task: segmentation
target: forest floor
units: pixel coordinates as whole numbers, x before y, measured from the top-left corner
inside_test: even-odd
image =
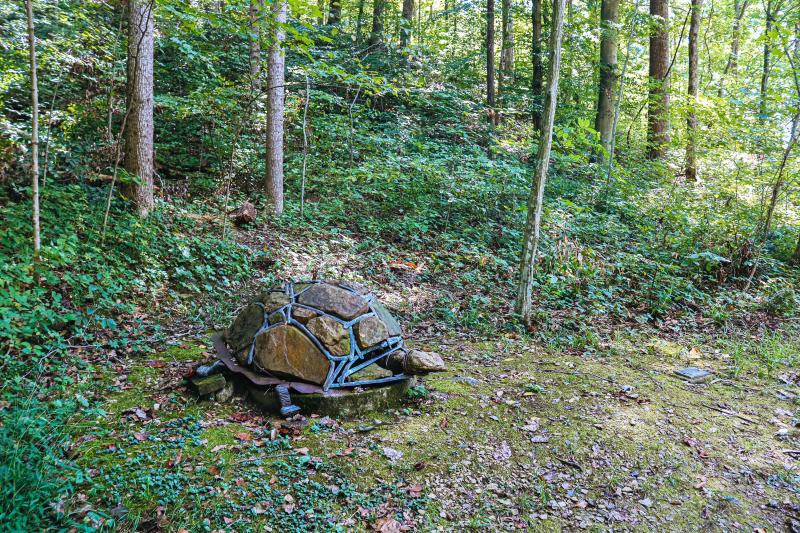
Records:
[[[402,407],[344,421],[310,415],[287,421],[258,410],[238,395],[226,403],[199,401],[187,389],[183,377],[200,362],[212,359],[208,330],[177,333],[168,345],[145,360],[120,357],[93,377],[104,396],[103,414],[74,422],[72,453],[93,478],[68,506],[72,514],[99,525],[112,519],[124,529],[151,531],[440,530],[707,530],[800,530],[799,431],[800,373],[783,368],[742,371],[741,357],[769,360],[798,345],[763,344],[761,354],[738,349],[734,340],[697,334],[683,336],[650,330],[621,328],[589,355],[546,348],[514,333],[500,333],[483,340],[427,320],[418,320],[408,333],[410,346],[438,351],[450,367],[446,373],[424,377]],[[368,271],[352,242],[269,237],[254,231],[239,236],[253,250],[271,246],[284,261],[277,267],[285,277],[311,272],[367,282],[387,304],[409,316],[424,316],[447,285],[415,283],[413,276],[390,283],[376,274],[365,279],[358,273]],[[685,383],[672,373],[683,366],[698,366],[715,372],[711,380],[698,384]],[[90,513],[90,509],[111,508],[109,516]]]

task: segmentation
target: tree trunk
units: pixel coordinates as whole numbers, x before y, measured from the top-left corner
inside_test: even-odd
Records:
[[[513,80],[514,72],[514,58],[515,54],[514,47],[513,17],[512,8],[512,0],[502,0],[502,12],[501,16],[502,20],[502,41],[500,59],[500,79],[504,82],[507,80]]]
[[[402,9],[402,18],[401,27],[400,44],[401,48],[406,48],[410,43],[413,26],[414,0],[403,0]]]
[[[129,0],[128,34],[127,85],[127,109],[128,117],[126,122],[124,167],[128,174],[138,177],[139,183],[130,182],[124,183],[121,187],[122,194],[133,202],[137,211],[141,217],[146,217],[154,207],[153,184],[154,165],[153,80],[153,11],[155,0]]]
[[[730,53],[720,81],[719,94],[720,97],[724,96],[724,84],[725,76],[730,74],[736,77],[738,70],[738,63],[739,49],[741,34],[741,21],[748,5],[748,0],[744,0],[740,4],[740,0],[734,0],[734,20],[732,29]]]
[[[372,27],[369,42],[370,46],[377,46],[383,43],[384,22],[383,18],[386,0],[373,0],[373,8]]]
[[[669,14],[668,0],[650,0],[650,13],[654,20],[650,35],[649,66],[648,134],[648,158],[653,159],[663,159],[666,155],[667,144],[669,140],[668,124],[669,100],[669,34],[668,30]]]
[[[285,58],[282,45],[285,38],[285,31],[281,25],[287,22],[288,0],[275,0],[271,7],[273,19],[277,24],[274,28],[269,50],[268,65],[268,106],[266,150],[267,154],[266,169],[266,186],[273,213],[277,216],[283,214],[284,202],[283,146],[284,134]]]
[[[32,161],[31,161],[32,209],[33,244],[33,262],[38,263],[40,252],[40,233],[39,178],[38,145],[38,85],[37,68],[32,0],[26,0],[27,32],[29,51],[29,59],[31,74],[31,104],[32,108],[31,153]]]
[[[619,14],[619,0],[603,0],[601,8],[601,35],[599,72],[600,78],[597,111],[595,122],[595,129],[599,132],[601,143],[606,153],[610,154],[614,116],[614,107],[616,88],[618,83],[617,64],[617,26]]]
[[[698,44],[700,20],[702,5],[702,0],[691,0],[691,14],[688,47],[688,101],[686,160],[685,176],[688,181],[697,181],[696,149],[697,119],[696,109],[698,98]]]
[[[260,18],[263,7],[263,0],[250,0],[249,14],[250,22],[249,56],[250,64],[251,87],[254,93],[260,92],[261,88],[261,50],[260,46],[261,36],[261,27]]]
[[[764,37],[763,52],[763,58],[762,73],[760,87],[759,113],[761,120],[766,120],[768,111],[768,85],[770,70],[771,39],[770,34],[772,29],[774,13],[773,10],[773,0],[768,0],[766,6],[766,13]]]
[[[341,20],[341,11],[342,9],[341,4],[341,0],[330,0],[329,9],[329,13],[327,23],[329,25],[338,25]]]
[[[525,322],[530,325],[530,317],[532,306],[533,269],[540,239],[543,196],[549,164],[556,107],[557,101],[565,0],[554,0],[550,41],[550,61],[548,73],[548,89],[545,99],[545,118],[536,158],[536,166],[532,188],[528,203],[527,219],[519,268],[520,274],[516,300],[516,311],[521,314]]]
[[[543,71],[541,54],[542,26],[542,19],[541,0],[532,0],[532,47],[531,51],[532,61],[532,95],[534,111],[533,112],[533,123],[536,131],[541,131],[542,112],[541,108],[543,89]]]
[[[356,43],[361,43],[361,37],[363,24],[364,10],[364,6],[365,0],[359,0],[358,9],[357,21],[356,28]]]
[[[489,109],[489,118],[494,123],[495,101],[495,46],[494,42],[495,38],[495,31],[494,0],[487,0],[486,15],[486,85],[487,105]]]

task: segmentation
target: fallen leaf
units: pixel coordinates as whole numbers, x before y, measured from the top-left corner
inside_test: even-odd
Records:
[[[247,432],[239,432],[235,434],[235,436],[238,440],[245,441],[251,441],[253,437],[251,433]]]

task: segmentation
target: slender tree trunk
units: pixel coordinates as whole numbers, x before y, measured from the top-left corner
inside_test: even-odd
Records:
[[[489,119],[494,123],[495,117],[494,117],[496,101],[495,96],[495,27],[494,0],[487,0],[486,15],[486,85],[487,105],[489,109]]]
[[[401,48],[405,48],[409,45],[411,38],[413,27],[414,4],[414,0],[403,0],[402,9],[402,17],[400,43]]]
[[[732,28],[731,43],[729,56],[724,69],[720,81],[720,85],[718,94],[721,98],[725,93],[724,87],[725,77],[729,74],[735,78],[738,71],[738,65],[739,49],[741,34],[741,21],[748,5],[748,0],[734,0],[734,20]]]
[[[285,57],[283,47],[283,42],[285,38],[285,31],[283,27],[287,20],[288,0],[275,0],[271,6],[273,20],[275,24],[269,50],[268,65],[268,105],[266,151],[267,155],[266,168],[266,186],[272,209],[274,214],[279,216],[283,213],[284,205],[284,178],[283,165],[284,115],[285,79]]]
[[[329,25],[338,25],[341,20],[341,12],[342,8],[341,4],[341,0],[330,0],[329,9],[329,13],[327,23]]]
[[[40,236],[39,174],[38,151],[38,86],[37,67],[32,0],[26,0],[27,32],[29,51],[29,59],[31,74],[31,104],[32,108],[31,153],[31,173],[32,195],[33,259],[34,264],[39,261],[41,243]]]
[[[536,131],[541,131],[542,111],[543,79],[542,52],[541,48],[542,34],[542,8],[541,0],[532,0],[532,47],[531,51],[532,61],[532,94],[534,110],[533,113],[533,123]]]
[[[386,0],[373,0],[373,9],[372,26],[369,43],[372,46],[377,46],[383,43],[384,21],[384,9],[386,4]]]
[[[617,27],[619,15],[619,0],[603,0],[601,8],[601,30],[600,63],[599,67],[600,79],[595,129],[599,132],[601,143],[606,153],[610,154],[614,116],[615,91],[618,83],[617,64]]]
[[[516,311],[522,315],[524,321],[529,325],[532,306],[533,271],[540,238],[544,188],[548,171],[557,101],[565,0],[554,0],[550,41],[550,60],[548,72],[548,88],[545,98],[545,119],[536,158],[536,166],[531,193],[529,197],[527,219],[519,268],[520,274],[516,300]]]
[[[261,39],[261,26],[260,19],[263,6],[263,0],[250,0],[249,14],[250,24],[249,55],[250,65],[251,87],[254,93],[260,92],[261,88],[261,49],[260,45]]]
[[[649,67],[648,133],[648,158],[653,159],[663,159],[666,155],[667,144],[669,140],[668,122],[669,102],[669,34],[668,30],[669,14],[668,0],[650,0],[650,15],[655,18],[650,36]]]
[[[153,145],[154,133],[153,112],[154,108],[153,91],[153,11],[155,0],[129,0],[128,37],[127,92],[128,119],[126,124],[124,169],[131,175],[138,177],[139,183],[125,182],[121,187],[122,194],[131,200],[140,216],[145,218],[154,207],[154,149]]]
[[[698,44],[700,20],[702,5],[702,0],[691,0],[691,14],[688,47],[688,97],[689,101],[687,119],[686,167],[685,172],[687,181],[696,181],[697,177],[696,148],[697,126],[697,117],[696,110],[698,99]]]
[[[761,120],[766,120],[768,112],[768,86],[770,71],[771,38],[770,36],[773,24],[774,13],[773,8],[773,0],[768,0],[766,6],[765,28],[764,35],[762,72],[760,87],[759,113]]]
[[[356,42],[359,43],[361,42],[362,32],[364,13],[364,6],[365,0],[359,0],[358,9],[357,21],[356,28]]]
[[[501,27],[502,25],[502,40],[500,58],[500,73],[499,77],[501,84],[505,84],[506,81],[513,80],[514,74],[514,56],[515,58],[513,23],[512,0],[502,0]]]

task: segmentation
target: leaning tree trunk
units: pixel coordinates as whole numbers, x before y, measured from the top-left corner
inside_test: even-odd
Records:
[[[338,25],[341,20],[341,11],[342,9],[341,4],[341,0],[330,0],[328,20],[327,23],[329,25]]]
[[[532,61],[532,95],[534,111],[533,112],[533,124],[536,131],[541,131],[542,112],[541,109],[543,90],[543,69],[541,56],[542,24],[541,0],[532,0],[532,47],[531,51]]]
[[[402,9],[402,21],[400,39],[400,44],[401,48],[405,48],[409,45],[413,28],[414,0],[403,0]]]
[[[496,106],[495,97],[495,29],[494,0],[487,0],[486,15],[486,95],[490,121],[494,124],[495,104]]]
[[[27,32],[29,51],[29,59],[31,74],[31,104],[32,108],[31,135],[31,158],[32,210],[33,244],[33,262],[37,263],[39,259],[40,247],[39,167],[38,156],[38,89],[37,66],[35,47],[34,23],[33,16],[32,0],[26,0]]]
[[[383,41],[384,25],[384,11],[386,0],[373,0],[373,10],[372,25],[369,42],[370,46],[377,46],[381,45]]]
[[[667,144],[669,140],[668,123],[669,99],[669,34],[668,30],[669,12],[668,0],[650,0],[650,15],[655,18],[650,36],[649,67],[648,133],[648,158],[653,159],[663,159],[666,155]]]
[[[617,66],[617,28],[619,9],[619,0],[603,0],[601,8],[601,32],[600,63],[599,67],[600,77],[597,111],[595,122],[595,129],[599,132],[601,144],[607,154],[611,153],[612,134],[614,119],[614,107],[616,88],[618,83]]]
[[[500,58],[500,72],[499,74],[500,84],[503,85],[508,81],[513,80],[514,72],[514,58],[515,54],[514,47],[513,19],[512,8],[512,0],[502,0],[501,26],[502,32],[502,38]]]
[[[696,110],[698,99],[698,45],[700,18],[700,14],[702,6],[702,0],[691,0],[691,14],[688,49],[688,97],[689,101],[687,119],[687,130],[686,163],[685,173],[687,181],[696,181],[697,177],[696,149],[697,127],[697,117]]]
[[[284,136],[285,58],[282,45],[285,38],[285,31],[283,27],[287,20],[288,0],[276,0],[272,5],[272,14],[275,24],[269,49],[268,66],[268,105],[266,151],[266,188],[274,215],[281,215],[284,208],[283,140]]]
[[[524,321],[530,326],[532,305],[533,269],[540,239],[543,196],[549,164],[556,107],[557,101],[565,0],[553,0],[552,22],[550,38],[550,61],[548,75],[548,90],[545,97],[545,119],[536,158],[536,166],[532,189],[529,197],[527,219],[519,268],[520,274],[516,300],[516,311],[522,315]]]
[[[127,89],[127,119],[126,123],[124,168],[129,174],[138,177],[138,183],[128,182],[122,185],[121,191],[124,196],[130,199],[141,217],[146,217],[154,207],[153,184],[154,167],[153,78],[153,11],[155,0],[129,0],[128,32]]]
[[[261,49],[260,45],[261,37],[261,25],[260,20],[263,7],[263,0],[250,0],[249,14],[250,22],[249,55],[250,65],[251,87],[254,93],[260,92],[261,88]]]

